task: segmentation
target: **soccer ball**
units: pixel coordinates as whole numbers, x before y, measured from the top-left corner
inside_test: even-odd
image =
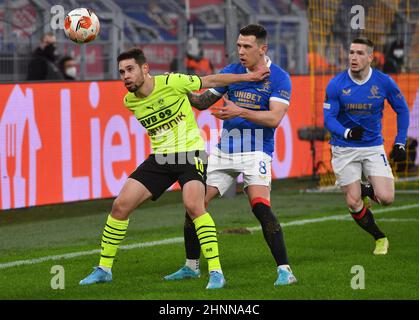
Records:
[[[64,31],[67,37],[74,42],[79,43],[87,43],[93,41],[97,36],[99,32],[100,28],[100,23],[98,18],[92,10],[84,8],[77,8],[68,13],[64,21]]]

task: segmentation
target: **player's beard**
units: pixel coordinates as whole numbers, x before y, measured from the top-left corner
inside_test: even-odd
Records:
[[[135,85],[129,88],[127,88],[129,92],[137,92],[135,91],[139,90],[139,86],[137,85]]]
[[[127,88],[129,92],[137,92],[141,87],[144,83],[144,78],[137,84],[135,84],[129,88]]]

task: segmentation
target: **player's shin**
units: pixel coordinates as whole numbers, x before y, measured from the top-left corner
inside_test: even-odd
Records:
[[[219,257],[218,243],[216,229],[214,221],[209,213],[206,213],[194,219],[193,222],[195,226],[197,237],[198,237],[202,252],[208,263],[208,267],[209,271],[221,271],[221,267]]]
[[[376,224],[372,213],[369,209],[364,206],[363,206],[361,210],[354,212],[349,211],[351,215],[355,221],[360,227],[373,236],[375,240],[386,237],[385,236],[385,234],[380,230]]]
[[[194,224],[187,211],[185,216],[184,231],[184,236],[186,256],[186,266],[195,271],[199,269],[199,263],[201,246],[196,232]]]
[[[125,237],[126,231],[128,226],[129,220],[125,220],[123,221],[114,219],[111,215],[109,215],[103,232],[101,244],[101,256],[99,266],[102,267],[111,269],[112,267],[117,250],[120,244]]]
[[[271,209],[269,201],[265,199],[261,198],[256,198],[251,203],[253,212],[256,217],[259,221],[261,225],[264,237],[278,266],[285,265],[289,265],[288,260],[286,248],[284,239],[282,229],[276,217],[273,213]]]

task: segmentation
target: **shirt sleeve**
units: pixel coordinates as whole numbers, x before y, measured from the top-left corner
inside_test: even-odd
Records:
[[[169,85],[179,92],[182,93],[188,93],[192,91],[196,91],[201,89],[202,83],[200,77],[196,75],[176,74],[168,74],[165,81],[167,85]]]
[[[228,86],[224,86],[226,87],[221,87],[213,88],[209,89],[210,92],[216,95],[221,97],[222,96],[228,91]],[[229,73],[234,73],[236,72],[232,71],[231,65],[229,65],[225,67],[218,73],[222,74]]]
[[[326,89],[326,95],[325,100],[323,105],[324,123],[325,127],[333,134],[346,138],[345,135],[348,128],[343,127],[337,119],[340,109],[339,99],[336,88],[333,82],[329,82],[329,83]]]
[[[387,95],[386,97],[389,103],[392,108],[397,114],[397,135],[395,139],[395,143],[406,144],[407,136],[407,132],[409,125],[409,109],[406,101],[399,88],[393,79],[388,75]]]
[[[289,106],[291,94],[291,82],[290,78],[288,74],[284,74],[284,76],[275,84],[271,95],[269,101],[275,101],[283,103]]]

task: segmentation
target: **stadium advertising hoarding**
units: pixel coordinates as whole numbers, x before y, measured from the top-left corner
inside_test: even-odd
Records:
[[[123,105],[123,98],[126,91],[121,82],[105,81],[103,82],[78,82],[5,84],[0,86],[0,209],[18,208],[39,205],[113,197],[118,194],[126,178],[148,155],[151,151],[146,131]],[[293,92],[289,111],[276,131],[276,143],[272,166],[273,178],[294,177],[312,174],[310,147],[309,143],[298,139],[298,128],[312,125],[313,108],[308,89],[310,85],[310,76],[293,77]],[[197,122],[207,143],[207,152],[217,141],[217,134],[223,124],[206,110],[201,112],[196,111]],[[409,86],[416,85],[414,91],[419,90],[418,81],[408,81]],[[414,101],[408,101],[410,108]],[[401,90],[413,90],[409,87]],[[171,189],[179,187],[175,184]]]

